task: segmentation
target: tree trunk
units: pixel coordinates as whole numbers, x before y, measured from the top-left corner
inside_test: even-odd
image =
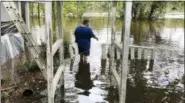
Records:
[[[39,27],[40,25],[40,4],[38,2],[38,9],[37,7],[38,11],[38,17]]]
[[[153,3],[151,7],[151,9],[149,14],[148,19],[151,20],[154,12],[156,8],[156,5]]]

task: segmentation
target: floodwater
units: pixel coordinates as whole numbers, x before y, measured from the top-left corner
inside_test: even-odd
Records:
[[[155,60],[136,60],[138,59],[129,60],[129,73],[127,83],[127,95],[126,99],[127,103],[183,103],[184,99],[183,95],[184,93],[184,52],[184,19],[167,19],[167,20],[145,21],[147,20],[139,21],[132,21],[130,43],[135,45],[150,46],[158,47],[164,49],[160,49],[155,52]],[[64,96],[65,103],[118,103],[118,91],[115,84],[116,84],[114,79],[109,71],[109,59],[105,60],[101,60],[102,51],[101,44],[105,43],[110,44],[111,36],[111,23],[107,24],[107,19],[103,18],[91,18],[90,24],[95,34],[100,39],[97,41],[92,39],[91,46],[90,55],[88,59],[90,63],[84,63],[79,61],[79,56],[77,55],[73,65],[72,69],[65,71],[64,76],[65,83],[64,88],[65,89]],[[64,40],[67,44],[74,43],[74,38],[73,33],[78,23],[77,19],[72,18],[64,21],[63,24],[63,34]],[[33,37],[39,45],[46,40],[46,36],[42,34],[44,34],[44,20],[33,19],[32,24],[32,31],[35,33]],[[116,41],[121,41],[121,29],[123,21],[118,19],[116,22],[116,33],[117,31]],[[53,22],[54,34],[54,42],[56,36],[57,30],[56,21]],[[42,23],[38,23],[39,20]],[[119,71],[121,69],[116,69]]]

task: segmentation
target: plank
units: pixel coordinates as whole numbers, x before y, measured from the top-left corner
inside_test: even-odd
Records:
[[[67,65],[62,65],[64,64],[60,65],[58,69],[57,70],[57,71],[54,76],[53,81],[52,85],[53,83],[53,93],[54,91],[53,95],[55,93],[57,85],[58,84],[62,74],[63,73],[66,66]]]
[[[116,49],[121,53],[122,53],[122,46],[121,48],[122,45],[121,44],[114,41],[113,40],[113,44]]]
[[[138,60],[142,59],[142,49],[140,48],[138,48],[138,52],[137,57],[138,55],[137,59],[140,59]]]
[[[107,57],[106,56],[106,44],[102,44],[101,47],[102,45],[102,58],[104,61]]]
[[[121,58],[120,52],[117,50],[116,51],[117,55],[117,59],[120,60]]]
[[[132,48],[130,48],[131,54],[130,52],[131,58],[131,60],[135,59],[135,48],[130,47]]]
[[[119,77],[118,73],[115,68],[111,68],[111,72],[112,72],[114,78],[115,78],[118,88],[119,90],[120,86],[120,75]]]
[[[151,57],[152,55],[152,51],[154,50],[150,49],[152,50],[148,50],[149,59],[153,58]]]
[[[148,49],[144,49],[144,59],[148,59]]]
[[[56,52],[60,47],[62,44],[62,39],[58,39],[52,46],[52,56],[54,56]]]

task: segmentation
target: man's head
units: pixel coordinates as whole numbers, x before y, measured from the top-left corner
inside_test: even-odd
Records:
[[[89,20],[88,19],[84,19],[83,21],[83,25],[89,26]]]

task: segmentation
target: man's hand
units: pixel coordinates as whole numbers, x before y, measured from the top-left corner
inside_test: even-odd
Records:
[[[97,41],[100,39],[96,38]]]
[[[95,38],[98,42],[98,39],[95,35]]]

